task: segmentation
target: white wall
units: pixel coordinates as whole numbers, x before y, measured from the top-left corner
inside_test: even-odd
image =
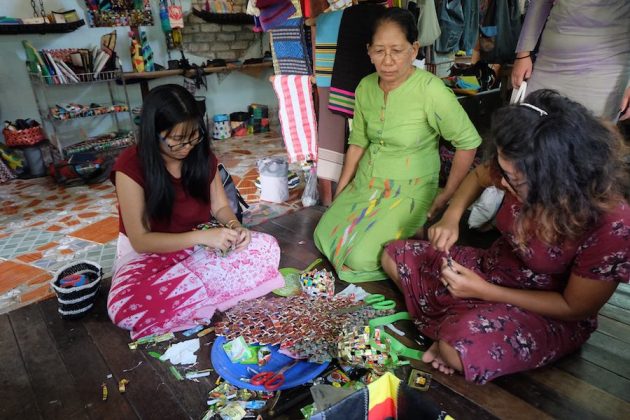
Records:
[[[25,55],[21,42],[28,39],[36,49],[87,47],[99,45],[101,35],[116,29],[118,34],[116,51],[121,59],[124,71],[131,71],[128,35],[128,27],[110,28],[90,28],[87,24],[73,32],[65,34],[25,35],[0,35],[0,121],[13,120],[20,118],[34,118],[40,120],[25,65]],[[259,103],[277,106],[277,100],[268,79],[271,69],[256,78],[237,72],[231,72],[220,81],[217,75],[207,75],[208,89],[206,93],[203,89],[196,94],[207,96],[207,115],[245,110],[250,103]],[[154,52],[155,62],[165,66],[168,59],[164,37],[160,26],[158,4],[157,0],[150,0],[153,7],[154,25],[142,28],[147,32],[149,42]],[[23,17],[31,17],[33,12],[29,0],[0,0],[0,16]],[[85,5],[82,0],[43,0],[46,11],[74,9],[87,23]],[[140,105],[141,101],[139,85],[130,85],[128,89],[132,106]],[[183,83],[183,77],[174,77],[154,80],[150,83],[151,87],[166,83]],[[200,63],[206,59],[185,53],[191,63]],[[260,55],[260,45],[252,48],[247,57]],[[190,0],[182,0],[184,13],[188,13],[191,7]],[[173,58],[179,59],[179,52],[175,52]]]

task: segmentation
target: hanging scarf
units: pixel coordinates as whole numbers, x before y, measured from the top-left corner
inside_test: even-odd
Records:
[[[383,6],[372,4],[359,4],[344,10],[341,21],[333,70],[330,87],[329,109],[352,118],[354,111],[355,90],[362,78],[376,71],[366,51],[366,46],[371,40],[371,33],[374,22],[385,10]]]
[[[338,37],[343,11],[339,10],[321,14],[317,19],[317,23],[315,51],[315,73],[318,87],[330,87],[331,79],[337,46]]]
[[[275,75],[311,75],[311,70],[310,59],[308,55],[304,31],[303,18],[289,19],[284,23],[271,30],[271,40],[274,68]]]
[[[290,162],[296,162],[317,159],[317,131],[310,76],[286,75],[278,75],[273,77],[272,82],[279,104],[279,117],[282,130],[282,134],[287,150]]]

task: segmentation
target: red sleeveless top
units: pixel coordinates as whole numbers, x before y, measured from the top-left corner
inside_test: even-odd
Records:
[[[168,175],[171,181],[175,191],[175,200],[173,204],[172,213],[170,218],[164,220],[150,219],[150,229],[152,232],[175,233],[180,233],[190,231],[199,224],[208,222],[211,217],[211,202],[206,203],[188,195],[184,189],[181,180]],[[110,175],[110,179],[115,186],[115,174],[118,170],[128,176],[137,183],[144,189],[145,187],[145,181],[142,169],[142,164],[139,158],[137,146],[131,146],[122,152],[117,159]],[[217,165],[216,157],[211,152],[210,159],[210,177],[208,183],[208,189],[216,173]],[[124,234],[126,233],[119,207],[119,231]]]

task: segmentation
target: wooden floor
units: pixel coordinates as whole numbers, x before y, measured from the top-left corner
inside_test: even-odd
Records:
[[[149,356],[146,350],[130,351],[128,333],[113,326],[107,317],[105,306],[107,287],[104,287],[94,310],[82,321],[66,322],[58,317],[55,299],[25,307],[0,317],[0,419],[65,419],[88,418],[129,419],[199,419],[205,412],[207,392],[214,387],[215,377],[203,378],[197,383],[190,381],[177,382],[167,369],[168,365]],[[630,414],[630,288],[623,284],[601,312],[599,328],[580,351],[548,367],[499,379],[485,387],[466,383],[461,377],[441,375],[422,363],[417,363],[416,367],[433,373],[433,382],[427,396],[457,419],[488,419],[492,418],[529,419],[561,418],[565,419],[628,418]],[[302,268],[320,256],[311,239],[313,230],[323,210],[318,208],[309,208],[268,222],[255,229],[275,235],[281,245],[282,251],[281,265]],[[297,409],[308,403],[308,388],[299,388],[282,394],[276,408],[299,401],[285,418],[299,418]],[[371,292],[380,292],[400,300],[400,296],[388,281],[362,285]],[[197,369],[210,368],[209,345],[215,337],[211,335],[203,338]],[[121,377],[129,380],[126,393],[119,394],[116,384]],[[109,385],[108,401],[101,401],[101,383]],[[411,325],[403,325],[402,329],[412,332]],[[397,373],[404,376],[406,369]]]

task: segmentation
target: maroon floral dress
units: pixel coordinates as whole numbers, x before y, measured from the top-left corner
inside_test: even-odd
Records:
[[[482,384],[503,375],[540,367],[578,349],[598,326],[596,316],[580,321],[563,321],[552,319],[512,305],[472,299],[461,299],[453,297],[439,279],[443,253],[436,251],[427,241],[400,240],[389,244],[386,250],[396,263],[403,287],[408,310],[414,317],[421,332],[432,339],[446,341],[457,350],[461,358],[466,380]],[[520,210],[520,203],[509,193],[497,214],[497,226],[503,235],[488,250],[466,247],[452,247],[451,254],[455,261],[473,270],[488,281],[506,287],[554,291],[562,291],[572,273],[582,277],[599,281],[630,282],[630,206],[624,202],[604,216],[598,225],[581,240],[558,247],[550,247],[539,241],[532,241],[524,251],[517,247],[512,234],[513,223]]]

